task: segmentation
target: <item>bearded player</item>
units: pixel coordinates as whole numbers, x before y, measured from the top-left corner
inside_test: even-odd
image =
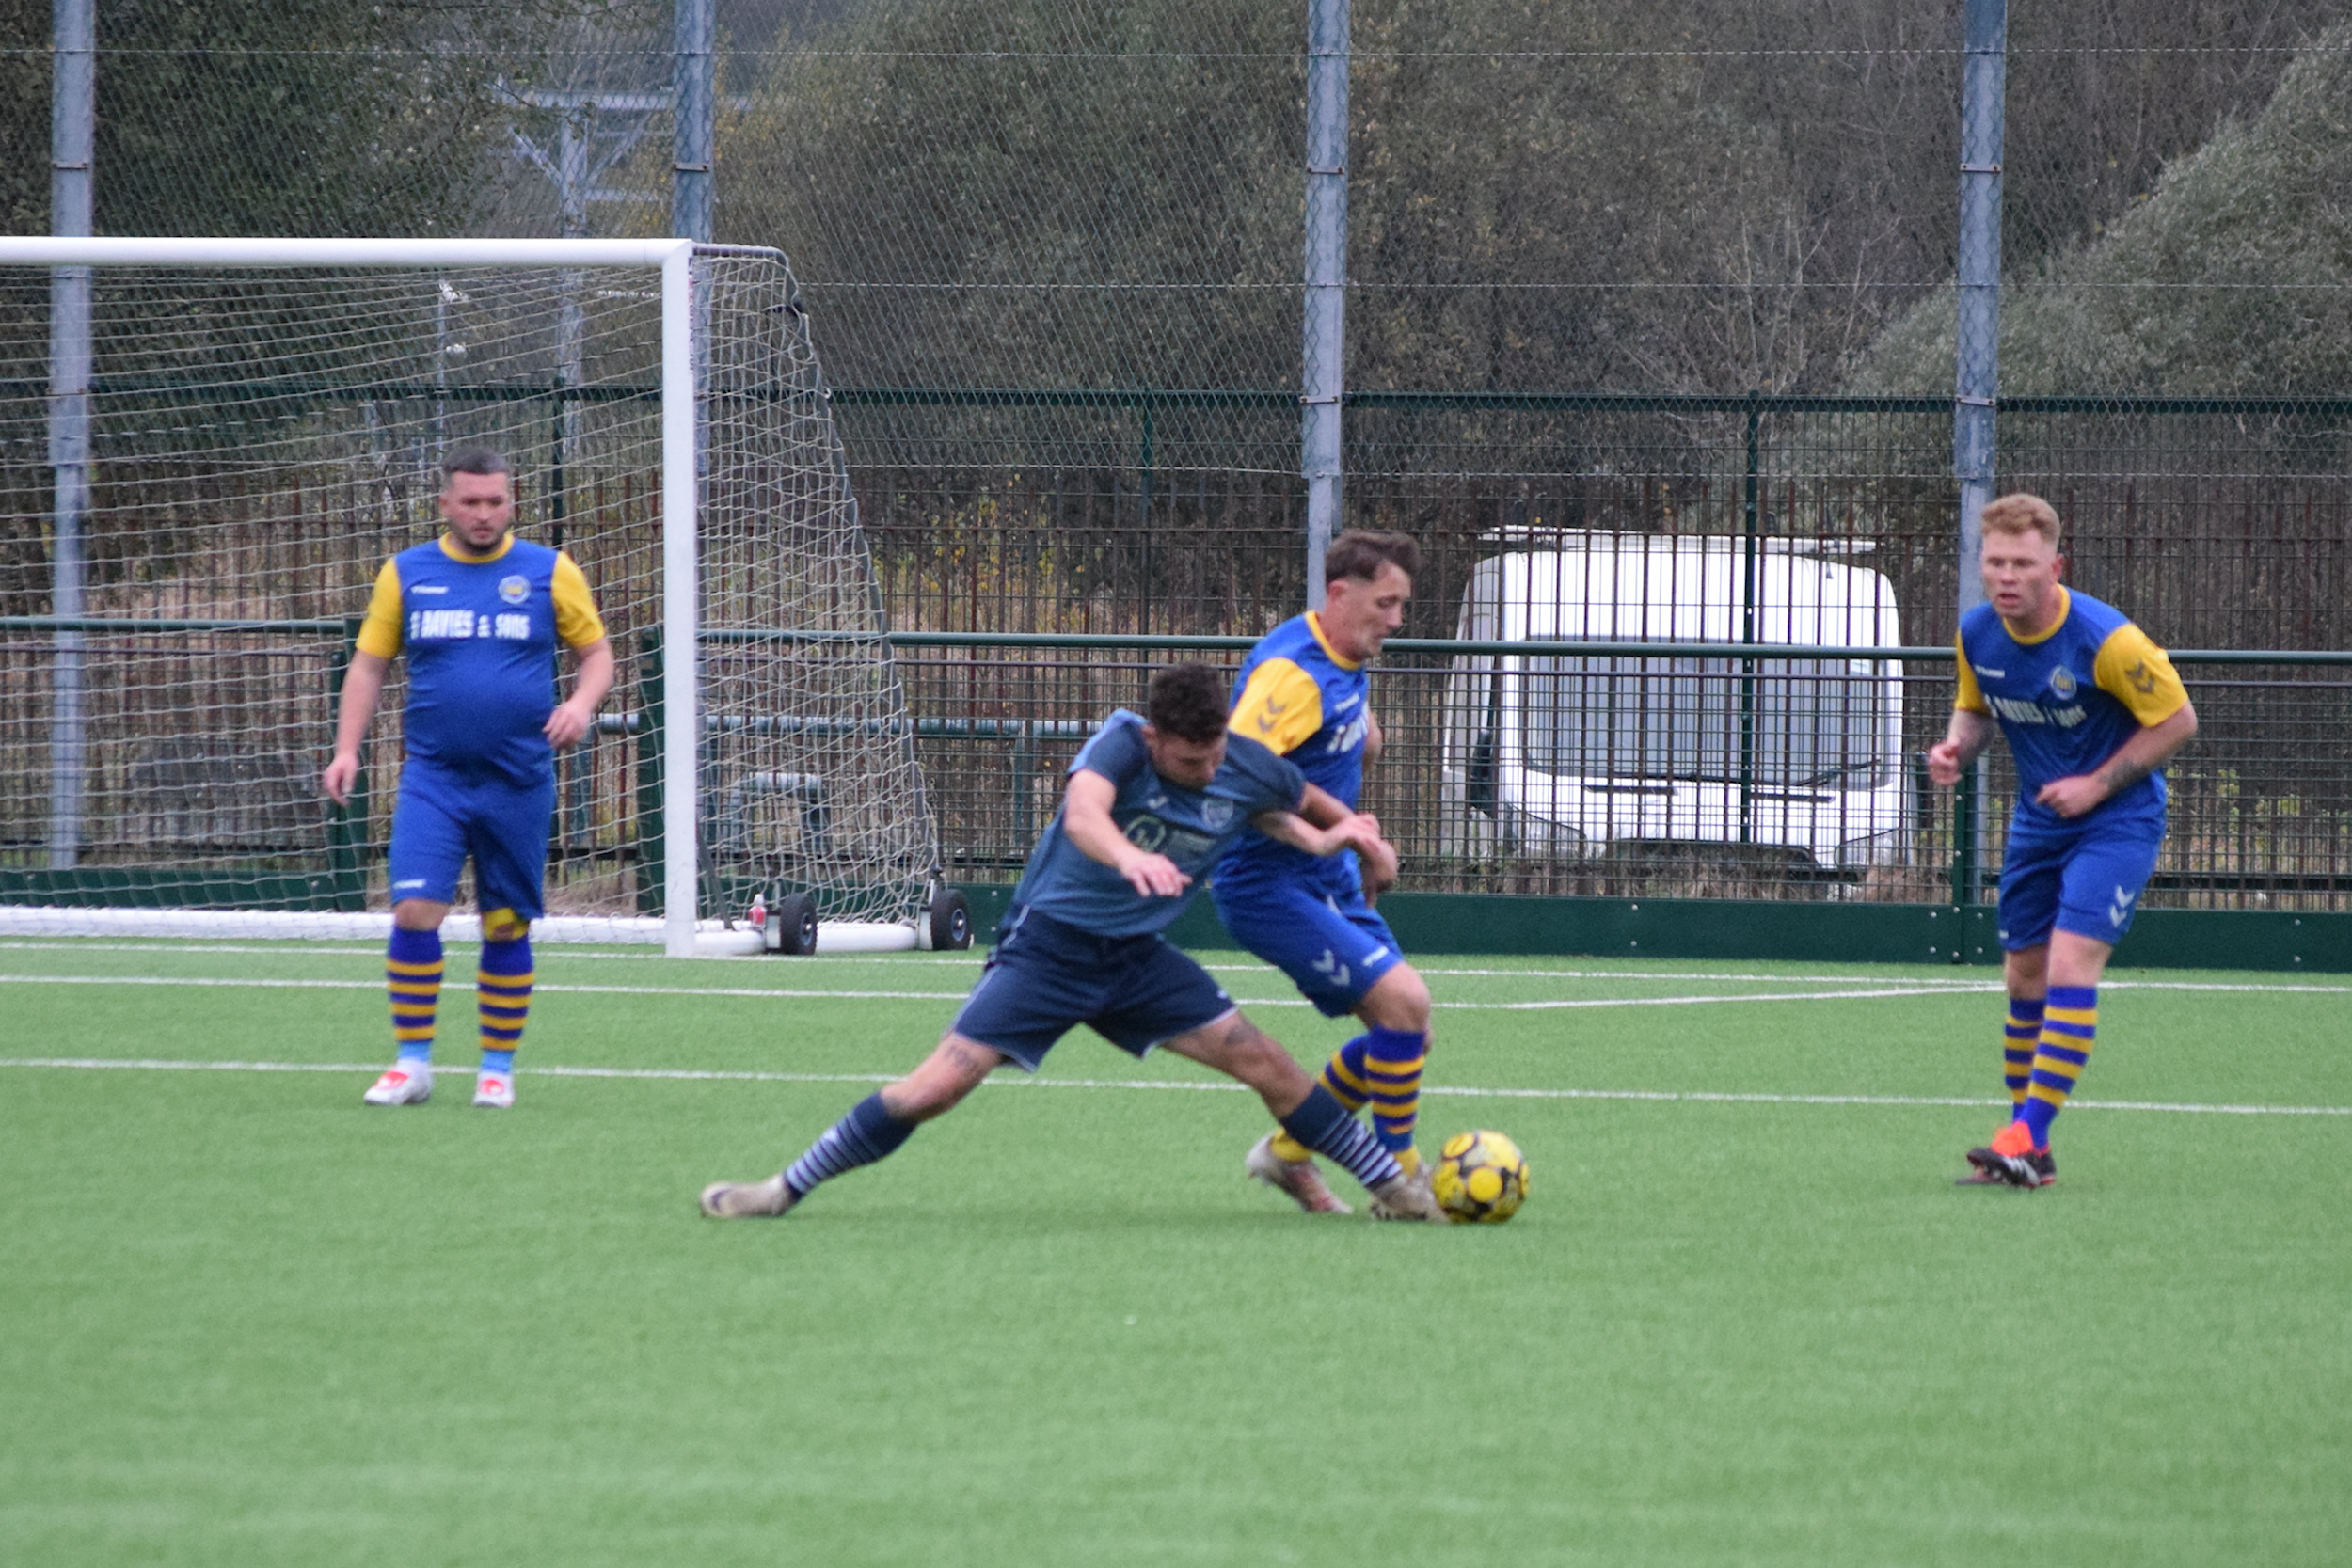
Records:
[[[1965,1185],[2045,1186],[2057,1179],[2049,1132],[2084,1069],[2095,1039],[2097,985],[2115,946],[2128,930],[2157,857],[2166,827],[2165,765],[2197,732],[2194,708],[2164,652],[2119,610],[2062,584],[2061,522],[2046,500],[2012,493],[1983,509],[1980,564],[1987,599],[1961,620],[1955,709],[1945,738],[1926,752],[1932,782],[1948,788],[1989,746],[1997,726],[2010,744],[2019,783],[1999,885],[1998,924],[2009,1005],[2003,1063],[2015,1117],[1985,1147],[1969,1150]]]
[[[435,1018],[444,965],[440,931],[467,858],[473,859],[482,936],[477,985],[482,1055],[472,1104],[500,1110],[514,1105],[513,1057],[523,1032],[534,975],[529,925],[540,912],[555,788],[553,752],[584,736],[613,678],[614,657],[583,574],[565,553],[512,536],[514,495],[507,459],[484,448],[451,454],[438,504],[448,529],[437,540],[402,551],[382,567],[341,695],[335,753],[322,779],[325,792],[340,805],[347,800],[391,658],[407,653],[409,684],[403,726],[405,750],[389,839],[389,870],[393,923],[386,963],[397,1059],[362,1096],[371,1106],[417,1105],[431,1095]],[[573,695],[557,704],[553,673],[558,644],[571,648],[578,662]]]
[[[758,1182],[714,1182],[700,1195],[701,1212],[716,1219],[782,1216],[825,1181],[891,1155],[926,1121],[948,1112],[1008,1061],[1034,1072],[1062,1036],[1082,1022],[1134,1056],[1165,1047],[1253,1087],[1286,1132],[1346,1167],[1373,1193],[1375,1218],[1446,1223],[1446,1213],[1280,1046],[1247,1021],[1214,979],[1164,936],[1226,847],[1248,823],[1314,858],[1378,845],[1377,827],[1318,792],[1296,768],[1248,737],[1228,735],[1222,681],[1208,666],[1187,663],[1160,671],[1150,683],[1147,715],[1115,711],[1072,763],[1062,804],[1029,859],[979,981],[933,1053],[910,1074],[863,1100],[783,1171]]]
[[[1212,884],[1215,905],[1229,932],[1254,955],[1282,970],[1325,1017],[1355,1015],[1367,1028],[1333,1054],[1321,1072],[1323,1087],[1352,1112],[1371,1105],[1375,1138],[1408,1174],[1426,1183],[1414,1140],[1420,1086],[1428,1050],[1431,1003],[1426,986],[1404,958],[1371,897],[1396,877],[1390,856],[1312,858],[1261,833],[1249,832],[1222,859]],[[1351,811],[1360,799],[1365,764],[1377,756],[1382,736],[1371,710],[1367,665],[1401,623],[1420,561],[1416,543],[1399,533],[1349,531],[1336,538],[1326,556],[1324,605],[1277,627],[1253,648],[1238,675],[1231,721],[1235,734],[1259,741],[1296,765],[1308,779]],[[1263,1138],[1245,1157],[1247,1173],[1286,1194],[1310,1212],[1346,1212],[1317,1172],[1308,1148],[1284,1132]],[[1368,865],[1376,884],[1368,892],[1362,875]]]

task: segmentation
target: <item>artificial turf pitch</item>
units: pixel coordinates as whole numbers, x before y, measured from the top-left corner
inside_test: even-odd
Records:
[[[2341,1563],[2352,1557],[2351,992],[2272,975],[2118,974],[2259,990],[2107,989],[2086,1091],[2058,1128],[2062,1181],[2044,1193],[1954,1189],[1961,1150],[1994,1128],[1999,1006],[1985,971],[1430,958],[1441,1016],[1425,1127],[1500,1126],[1529,1150],[1535,1193],[1509,1226],[1441,1229],[1303,1216],[1239,1174],[1261,1108],[1171,1057],[1135,1064],[1087,1034],[1066,1039],[1039,1083],[993,1083],[882,1166],[841,1179],[783,1222],[711,1224],[692,1209],[705,1180],[771,1173],[863,1092],[927,1050],[977,968],[966,957],[691,963],[545,947],[516,1112],[471,1111],[469,986],[444,990],[442,1083],[426,1107],[369,1111],[358,1095],[389,1050],[374,956],[360,948],[0,942],[0,1560],[11,1563]],[[1293,1005],[1254,1014],[1311,1062],[1346,1032]],[[1244,1003],[1291,994],[1267,971],[1221,974]],[[795,1077],[561,1076],[544,1069],[594,1068]],[[34,1062],[257,1063],[245,1070]]]

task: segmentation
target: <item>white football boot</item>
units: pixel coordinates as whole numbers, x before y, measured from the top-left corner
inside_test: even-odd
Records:
[[[1273,1148],[1275,1134],[1268,1133],[1252,1146],[1244,1162],[1247,1176],[1264,1183],[1293,1199],[1302,1210],[1310,1213],[1350,1213],[1350,1208],[1328,1189],[1311,1160],[1293,1163],[1282,1159]]]
[[[515,1105],[515,1088],[511,1074],[495,1072],[485,1069],[477,1073],[475,1091],[471,1102],[476,1107],[506,1109]]]
[[[700,1194],[699,1206],[702,1213],[711,1218],[778,1217],[788,1212],[799,1199],[780,1173],[762,1181],[746,1183],[713,1182]]]
[[[363,1103],[378,1106],[395,1106],[423,1103],[430,1098],[433,1082],[429,1062],[403,1058],[388,1069],[363,1095]]]
[[[1403,1175],[1372,1190],[1373,1199],[1369,1211],[1375,1220],[1446,1224],[1452,1223],[1452,1217],[1433,1196],[1430,1168],[1425,1164],[1413,1174]]]

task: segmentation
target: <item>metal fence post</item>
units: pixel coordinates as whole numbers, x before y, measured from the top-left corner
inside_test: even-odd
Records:
[[[1959,242],[1957,266],[1956,394],[1954,407],[1954,466],[1959,487],[1958,612],[1963,616],[1983,598],[1979,568],[1981,510],[1992,497],[1996,468],[1995,426],[2001,236],[2001,169],[2005,90],[2006,0],[1965,0]],[[1981,760],[1956,790],[1953,885],[1955,903],[1977,903],[1983,893],[1982,853],[1987,769]]]
[[[52,270],[48,423],[49,457],[53,469],[53,575],[51,614],[63,620],[85,614],[83,522],[87,504],[91,409],[91,269],[62,266]],[[95,0],[53,0],[52,235],[83,237],[93,233]],[[84,632],[62,628],[55,634],[51,737],[51,806],[47,853],[49,866],[62,870],[77,866],[82,838],[87,741],[84,705]]]
[[[709,244],[713,232],[712,167],[714,138],[714,60],[712,51],[712,0],[675,0],[674,31],[675,65],[673,236]]]
[[[1349,0],[1309,0],[1305,250],[1305,301],[1302,366],[1302,471],[1308,486],[1307,582],[1309,605],[1320,604],[1324,592],[1323,557],[1339,525],[1343,478],[1342,402],[1343,390],[1350,21]]]

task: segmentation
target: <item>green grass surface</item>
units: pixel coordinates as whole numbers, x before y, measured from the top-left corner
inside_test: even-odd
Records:
[[[1510,1226],[1443,1230],[1306,1218],[1238,1176],[1261,1110],[1193,1068],[1071,1036],[1037,1082],[995,1082],[883,1165],[842,1179],[782,1223],[711,1225],[691,1211],[704,1180],[772,1172],[865,1091],[854,1082],[554,1075],[540,1069],[882,1076],[919,1057],[977,969],[961,958],[694,963],[546,948],[516,1113],[474,1113],[457,1074],[421,1109],[367,1111],[362,1072],[0,1067],[0,1561],[12,1563],[2328,1563],[2352,1555],[2352,1117],[2120,1106],[2352,1107],[2351,994],[2260,976],[2118,974],[2262,990],[2108,989],[2084,1096],[2058,1127],[2062,1182],[2043,1194],[1953,1189],[1959,1151],[1993,1129],[1999,1008],[1981,970],[1432,958],[1441,1015],[1428,1127],[1501,1126],[1529,1150],[1536,1191]],[[342,948],[0,942],[0,1058],[373,1065],[389,1053],[375,956]],[[1261,1006],[1258,1019],[1311,1061],[1347,1032],[1297,1006]],[[1290,995],[1254,965],[1220,974],[1244,1003]],[[469,990],[444,993],[443,1039],[469,1034]]]

